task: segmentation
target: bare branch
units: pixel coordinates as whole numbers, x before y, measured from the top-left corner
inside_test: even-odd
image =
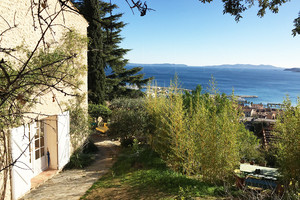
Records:
[[[136,8],[137,8],[140,13],[140,16],[145,16],[148,10],[149,11],[155,11],[154,9],[148,8],[148,6],[146,2],[147,1],[141,2],[140,0],[136,1],[132,0],[131,1],[132,4],[129,3],[128,0],[125,0],[131,9],[133,13],[134,15],[134,13],[133,9]]]

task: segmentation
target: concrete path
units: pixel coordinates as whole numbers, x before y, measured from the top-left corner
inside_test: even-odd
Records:
[[[26,195],[20,199],[25,200],[78,200],[92,185],[96,181],[104,174],[109,170],[113,163],[113,159],[117,154],[119,147],[119,142],[113,141],[108,140],[107,137],[94,135],[92,138],[99,149],[99,151],[96,157],[96,161],[90,166],[82,170],[69,170],[63,171],[53,177],[40,186],[32,190]]]

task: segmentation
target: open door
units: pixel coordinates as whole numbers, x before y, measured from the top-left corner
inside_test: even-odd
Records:
[[[57,128],[58,146],[58,169],[62,169],[69,161],[70,155],[70,128],[69,111],[63,113],[62,114],[57,116]]]

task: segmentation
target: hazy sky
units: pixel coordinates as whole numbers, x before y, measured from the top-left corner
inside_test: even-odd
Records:
[[[280,9],[278,14],[274,14],[268,11],[263,19],[256,16],[258,8],[254,7],[245,12],[239,23],[235,22],[234,17],[227,14],[223,16],[223,5],[221,0],[216,0],[212,3],[203,4],[196,0],[148,0],[147,2],[150,7],[156,10],[148,13],[145,17],[140,17],[136,9],[133,15],[125,0],[110,0],[121,8],[117,11],[125,14],[121,20],[129,24],[122,31],[123,40],[122,47],[132,49],[126,56],[132,63],[166,63],[185,64],[193,66],[201,66],[225,64],[261,64],[272,65],[280,67],[300,67],[300,36],[293,37],[290,32],[293,28],[293,20],[297,17],[300,10],[300,0],[293,0],[283,5]]]

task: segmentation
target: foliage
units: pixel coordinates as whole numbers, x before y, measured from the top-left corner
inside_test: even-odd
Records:
[[[260,9],[258,10],[257,14],[259,17],[263,17],[266,13],[267,9],[274,13],[278,13],[279,11],[279,7],[283,5],[283,4],[288,2],[291,0],[257,0],[259,1],[253,0],[245,0],[247,1],[239,0],[223,0],[223,5],[224,9],[223,10],[223,14],[229,14],[233,16],[235,16],[235,20],[238,22],[242,17],[242,13],[254,6],[255,6],[255,2],[258,2],[258,6],[256,6]],[[298,18],[294,20],[295,29],[292,31],[294,36],[299,33],[299,18]],[[205,3],[209,3],[213,1],[214,0],[199,0],[200,2]]]
[[[115,98],[125,98],[123,97],[132,98],[138,98],[143,96],[144,94],[140,90],[142,86],[146,84],[153,79],[151,78],[143,79],[144,74],[138,74],[142,69],[142,67],[135,67],[131,69],[125,69],[125,67],[122,68],[124,69],[121,69],[113,70],[111,74],[108,74],[106,78],[107,84],[107,100],[111,100]],[[131,85],[132,86],[137,87],[137,89],[131,89],[126,87],[127,85]]]
[[[172,169],[189,174],[195,174],[200,175],[202,179],[211,182],[225,181],[231,178],[233,170],[237,167],[241,157],[255,152],[258,146],[258,141],[250,133],[246,131],[244,126],[240,121],[240,117],[241,113],[235,100],[229,100],[226,95],[218,93],[213,84],[211,88],[212,94],[205,93],[203,95],[200,86],[190,94],[188,93],[183,94],[178,90],[175,82],[169,92],[169,97],[153,95],[154,97],[150,95],[147,98],[146,107],[150,117],[151,128],[150,143],[153,149],[158,152]],[[232,95],[231,99],[235,99]]]
[[[117,137],[122,139],[128,139],[132,137],[143,138],[147,133],[147,123],[148,117],[146,112],[144,108],[144,99],[140,98],[141,99],[126,99],[116,99],[112,101],[110,107],[112,110],[112,114],[110,119],[111,123],[109,127],[110,129],[108,134],[112,137]]]
[[[87,139],[83,145],[82,152],[86,154],[92,154],[98,152],[98,148],[94,143],[92,140],[88,139]]]
[[[13,11],[8,8],[6,17],[1,15],[2,20],[0,33],[1,37],[1,41],[8,41],[1,44],[0,51],[0,128],[1,132],[0,137],[0,175],[1,173],[0,199],[5,198],[8,190],[10,173],[12,166],[18,167],[16,164],[28,148],[30,143],[21,146],[22,153],[12,160],[10,144],[10,129],[18,126],[21,124],[26,124],[34,120],[39,120],[44,117],[50,112],[44,112],[46,108],[37,110],[34,106],[49,104],[50,99],[60,107],[64,100],[72,96],[76,96],[80,89],[86,69],[82,61],[85,57],[83,52],[86,48],[87,42],[87,38],[79,34],[64,23],[57,22],[57,19],[62,17],[65,12],[71,12],[65,1],[57,5],[55,10],[49,8],[45,2],[36,2],[32,1],[28,4],[24,4],[20,10]],[[15,46],[17,41],[12,41],[13,30],[24,36],[23,31],[30,33],[35,32],[33,38],[24,38],[23,44],[18,43],[21,46]],[[23,9],[27,10],[27,17],[31,17],[32,21],[32,27],[27,25],[19,27],[18,20]],[[59,98],[63,95],[67,97]],[[28,44],[29,48],[24,44]]]
[[[70,115],[70,128],[71,142],[73,149],[77,149],[87,137],[89,134],[89,126],[88,119],[87,110],[83,107],[85,99],[85,96],[81,96],[78,94],[75,98],[66,103],[66,110],[68,110]]]
[[[235,16],[235,20],[238,21],[242,18],[242,13],[254,6],[256,1],[254,0],[245,0],[247,1],[239,0],[223,0],[223,5],[224,9],[223,10],[223,14],[229,14],[233,16]],[[256,6],[260,9],[258,10],[257,14],[259,17],[263,17],[266,13],[267,9],[274,13],[278,13],[279,9],[279,7],[283,5],[283,4],[288,2],[291,0],[258,0],[258,6]],[[129,7],[130,7],[132,11],[132,13],[134,8],[138,10],[139,11],[141,16],[145,16],[147,12],[148,11],[155,10],[153,9],[148,7],[146,1],[137,0],[137,1],[133,0],[129,1],[127,0],[123,0],[126,1]],[[298,28],[299,26],[300,25],[295,23],[295,28],[292,33],[295,34],[299,34],[299,31],[294,32],[295,29],[299,29]],[[200,2],[205,3],[209,3],[213,1],[214,0],[199,0]],[[74,0],[72,1],[79,5],[82,0]]]
[[[86,154],[80,151],[76,151],[71,155],[69,163],[66,164],[64,168],[64,170],[71,169],[81,169],[86,167],[90,165],[95,159],[94,155],[90,154]]]
[[[124,57],[129,50],[130,49],[124,49],[119,46],[123,39],[120,34],[122,29],[126,24],[119,20],[123,14],[121,13],[113,14],[114,9],[116,9],[117,5],[97,0],[81,0],[73,2],[89,22],[88,35],[91,40],[89,47],[88,57],[89,61],[89,100],[96,104],[103,104],[104,99],[111,100],[115,98],[124,96],[133,98],[142,96],[142,92],[139,90],[129,89],[125,87],[127,84],[136,86],[140,88],[143,85],[147,84],[151,78],[143,79],[144,74],[137,74],[143,69],[140,67],[136,67],[132,69],[126,69],[125,67],[128,62]],[[110,69],[107,76],[105,76],[105,68]]]
[[[299,190],[300,178],[300,119],[300,99],[298,99],[298,103],[296,107],[292,107],[291,102],[288,97],[284,102],[284,111],[277,122],[275,126],[275,132],[276,141],[274,142],[277,149],[277,159],[279,164],[279,168],[281,175],[282,175],[287,187],[289,187],[294,190],[298,187]]]
[[[294,21],[294,27],[295,27],[292,31],[292,35],[295,36],[298,34],[300,34],[300,13],[299,11],[298,18],[297,17]]]
[[[267,165],[267,166],[274,167],[278,167],[277,154],[277,150],[275,146],[271,143],[267,149],[265,149],[261,150],[262,154]]]
[[[90,165],[95,159],[95,155],[94,155],[98,150],[97,146],[89,139],[87,139],[83,144],[82,146],[75,150],[73,154],[71,155],[70,160],[64,168],[64,170],[71,169],[81,169],[86,167]]]
[[[1,129],[14,127],[23,119],[27,117],[26,114],[30,114],[29,110],[40,101],[40,98],[45,94],[51,92],[58,92],[70,96],[76,96],[76,89],[78,89],[82,83],[80,77],[84,74],[85,66],[80,63],[80,59],[77,59],[80,55],[86,44],[86,39],[74,31],[72,30],[65,33],[59,46],[48,49],[37,49],[34,53],[23,46],[17,48],[18,55],[24,55],[24,57],[18,58],[18,61],[12,61],[8,62],[3,59],[0,63],[1,68],[0,73],[0,111],[1,109],[0,125]],[[24,65],[19,65],[21,61]],[[21,66],[19,68],[15,66]]]
[[[255,135],[251,132],[247,130],[243,127],[241,126],[239,131],[240,133],[239,137],[237,139],[239,146],[239,156],[244,159],[248,161],[254,160],[257,163],[264,163],[265,161],[263,154],[259,151],[261,151],[261,146],[259,145],[259,141]]]
[[[89,101],[95,104],[103,104],[105,96],[105,79],[103,47],[103,34],[101,25],[100,20],[102,16],[100,4],[99,0],[85,0],[83,1],[76,1],[75,6],[76,4],[81,14],[86,18],[89,23],[88,30],[88,36],[90,40],[88,47],[88,81],[89,97]]]
[[[112,111],[106,106],[99,104],[89,104],[88,107],[88,112],[91,117],[95,119],[97,119],[100,115],[103,119],[104,117],[104,121],[107,121],[108,117],[112,114]]]
[[[126,88],[126,85],[131,85],[136,86],[140,89],[142,85],[147,84],[152,78],[144,79],[143,80],[144,74],[137,74],[143,69],[140,67],[135,67],[131,69],[127,69],[124,67],[128,64],[128,60],[124,58],[129,49],[124,49],[119,46],[123,39],[120,34],[122,30],[126,24],[119,20],[123,15],[122,13],[112,14],[117,7],[117,5],[104,2],[100,1],[101,10],[103,15],[101,22],[103,34],[103,52],[105,67],[111,69],[111,73],[108,73],[106,77],[106,97],[109,101],[115,98],[126,97],[130,98],[137,97],[141,97],[142,95],[141,91],[133,89]]]

